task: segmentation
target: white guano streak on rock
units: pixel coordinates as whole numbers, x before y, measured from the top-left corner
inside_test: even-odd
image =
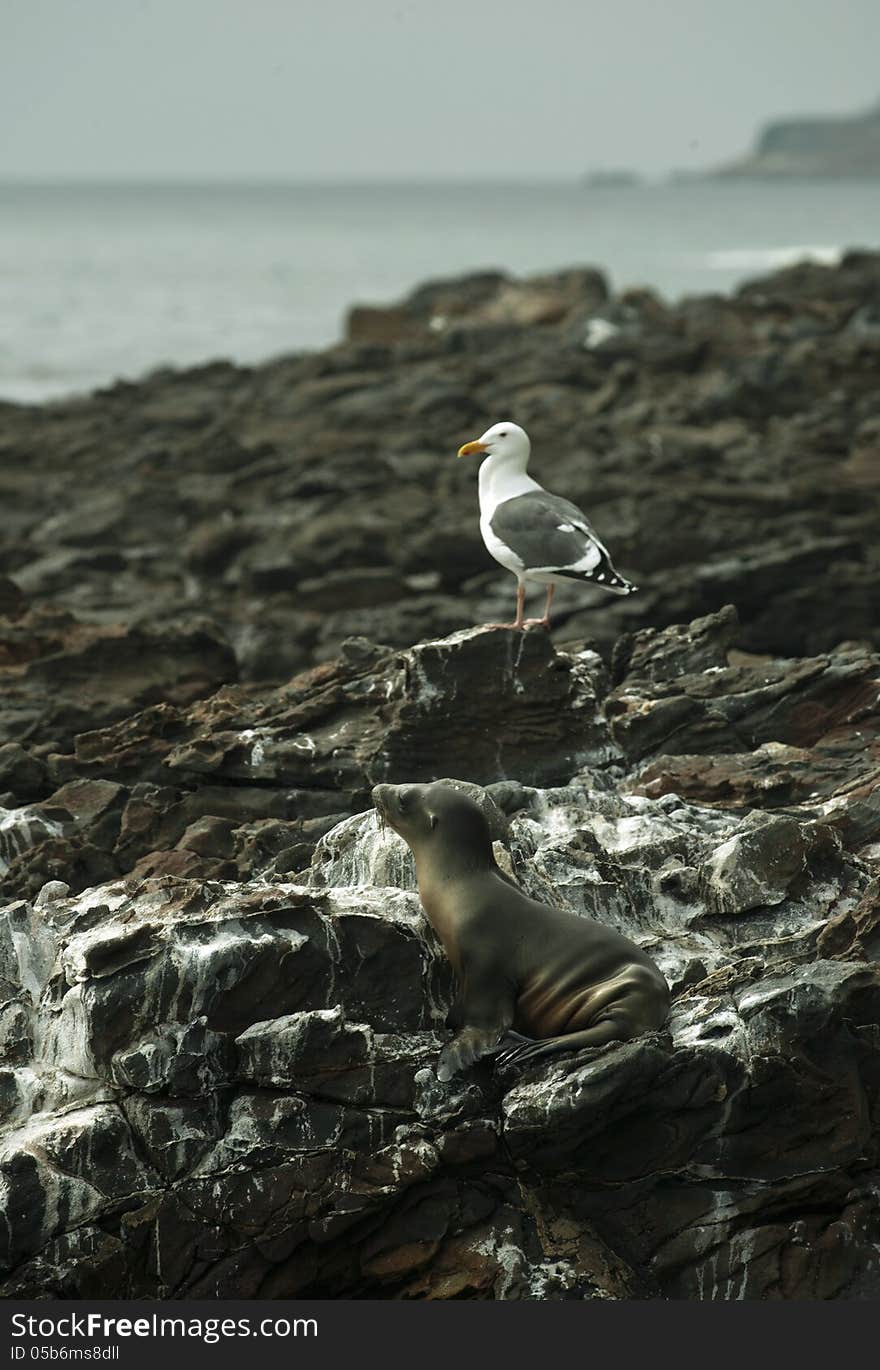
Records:
[[[47,838],[60,836],[65,831],[62,824],[47,817],[41,812],[27,806],[9,810],[0,809],[0,874],[4,874],[14,859]]]

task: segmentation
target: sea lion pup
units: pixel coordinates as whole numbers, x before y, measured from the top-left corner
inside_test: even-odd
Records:
[[[494,858],[488,824],[476,802],[451,784],[376,785],[371,795],[380,816],[403,837],[413,852],[421,902],[457,974],[458,993],[446,1021],[457,1033],[441,1052],[436,1075],[444,1082],[495,1048],[510,1029],[532,1040],[504,1052],[504,1064],[532,1061],[561,1052],[626,1040],[660,1027],[667,1017],[670,991],[662,974],[647,954],[620,933],[595,921],[538,902],[526,896],[502,874]]]

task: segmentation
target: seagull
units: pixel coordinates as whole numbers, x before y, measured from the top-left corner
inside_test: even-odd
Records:
[[[616,594],[629,595],[638,588],[617,573],[607,550],[582,512],[574,503],[550,493],[526,473],[532,444],[527,433],[517,424],[504,420],[487,429],[480,438],[460,447],[458,457],[486,454],[479,468],[480,531],[488,551],[502,566],[514,573],[518,580],[516,617],[513,623],[487,625],[502,628],[550,627],[550,609],[556,584],[571,580],[595,584]],[[523,620],[525,589],[528,581],[548,585],[544,618]]]

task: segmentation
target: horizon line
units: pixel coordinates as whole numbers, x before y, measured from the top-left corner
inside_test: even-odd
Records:
[[[628,185],[637,186],[653,185],[678,176],[702,178],[703,171],[674,170],[652,173],[643,173],[623,168],[595,168],[572,174],[549,174],[539,171],[505,175],[489,173],[454,173],[427,176],[422,174],[357,174],[333,176],[234,173],[221,175],[178,173],[139,175],[110,173],[73,175],[68,173],[29,175],[0,172],[0,185],[34,187],[183,186],[215,187],[238,186],[269,187],[399,187],[451,185],[471,186],[492,185],[529,185],[540,184],[590,187],[590,179],[623,174]]]

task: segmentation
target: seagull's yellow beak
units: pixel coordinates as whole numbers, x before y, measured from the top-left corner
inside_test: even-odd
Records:
[[[485,443],[477,440],[466,443],[459,449],[458,454],[459,458],[478,453],[484,452],[488,449]]]

